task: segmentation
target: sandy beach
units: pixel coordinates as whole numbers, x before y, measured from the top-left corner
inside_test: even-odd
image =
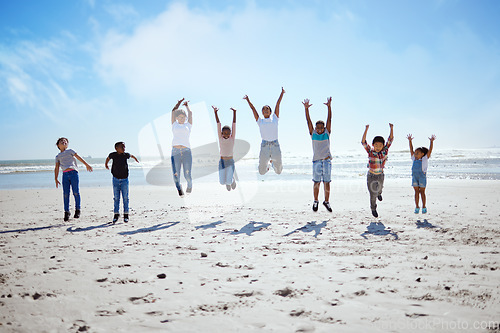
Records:
[[[62,189],[0,190],[0,332],[320,332],[500,332],[500,227],[500,181],[431,179],[427,190],[428,214],[414,215],[413,190],[406,179],[385,179],[384,199],[379,205],[379,218],[372,217],[364,178],[357,180],[334,180],[332,184],[332,214],[320,205],[319,212],[312,212],[312,181],[279,182],[273,181],[243,183],[232,193],[217,184],[196,184],[190,197],[179,198],[174,187],[130,186],[131,218],[129,223],[108,224],[112,217],[112,187],[82,189],[82,218],[63,222]]]

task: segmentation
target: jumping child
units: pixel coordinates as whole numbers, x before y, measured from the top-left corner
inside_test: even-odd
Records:
[[[280,147],[278,140],[278,135],[279,109],[282,98],[285,92],[282,86],[282,90],[275,107],[274,115],[271,118],[272,112],[270,106],[266,105],[262,107],[262,113],[265,118],[260,118],[258,113],[246,94],[243,98],[248,102],[248,103],[253,112],[256,121],[259,127],[262,140],[260,153],[259,156],[259,174],[264,175],[269,169],[269,165],[270,163],[276,173],[280,174],[283,168],[282,163],[282,159]]]
[[[218,107],[212,106],[217,124],[217,130],[221,157],[219,163],[219,180],[221,185],[226,185],[226,189],[229,191],[236,188],[236,183],[234,178],[235,164],[233,157],[233,152],[235,140],[236,113],[236,109],[232,108],[233,114],[233,118],[232,127],[226,126],[222,127],[218,115]]]
[[[56,144],[60,152],[55,159],[55,169],[54,169],[56,188],[62,184],[58,181],[59,169],[60,167],[63,171],[62,181],[63,191],[64,215],[64,221],[68,221],[70,216],[69,202],[70,188],[72,189],[75,200],[75,211],[74,218],[79,218],[81,211],[81,200],[79,190],[79,180],[76,158],[86,166],[87,171],[92,172],[93,170],[91,166],[73,150],[68,148],[69,139],[62,137],[57,140]]]
[[[111,171],[113,178],[112,182],[113,186],[114,200],[114,211],[113,224],[117,221],[119,217],[120,193],[123,199],[124,222],[129,222],[129,179],[128,181],[129,172],[127,160],[132,157],[138,164],[139,162],[135,156],[125,152],[125,142],[118,142],[114,145],[116,151],[109,154],[105,162],[105,167],[109,170],[108,164],[110,160],[113,160]]]
[[[323,204],[329,212],[333,212],[329,202],[331,175],[331,161],[332,157],[330,151],[331,118],[332,118],[331,103],[332,98],[328,97],[326,103],[323,103],[328,107],[328,112],[326,124],[320,120],[316,122],[315,128],[313,128],[309,113],[309,108],[311,105],[309,99],[305,99],[303,103],[308,127],[312,140],[313,152],[313,192],[314,200],[312,210],[317,212],[319,203],[318,198],[321,181],[323,181],[324,187],[324,193],[325,199]]]
[[[423,214],[427,213],[426,202],[426,196],[425,192],[427,177],[426,179],[426,174],[428,166],[428,160],[431,156],[433,148],[433,143],[436,138],[434,134],[429,138],[430,142],[429,149],[422,147],[413,150],[413,146],[412,142],[413,138],[411,134],[408,134],[408,136],[411,158],[413,162],[412,169],[412,185],[414,189],[415,195],[414,195],[416,207],[414,213],[418,214],[420,210],[419,203],[419,196],[422,200],[422,212]]]
[[[180,177],[181,166],[182,166],[185,178],[187,182],[187,187],[186,192],[191,194],[192,188],[192,177],[191,173],[192,165],[192,157],[189,140],[193,121],[192,113],[188,105],[188,101],[184,101],[184,97],[177,102],[177,103],[172,110],[171,118],[173,135],[171,159],[173,176],[174,180],[179,196],[183,197],[184,193],[181,186]],[[183,101],[188,113],[186,123],[186,112],[179,107]]]
[[[372,140],[373,148],[368,145],[366,141],[366,136],[370,125],[366,125],[366,127],[361,142],[368,154],[368,159],[369,159],[367,167],[369,168],[367,175],[367,185],[370,195],[370,205],[373,217],[378,217],[376,200],[382,201],[382,192],[384,180],[384,175],[383,171],[387,158],[389,148],[393,141],[393,124],[390,123],[390,134],[386,144],[383,136],[377,136]]]

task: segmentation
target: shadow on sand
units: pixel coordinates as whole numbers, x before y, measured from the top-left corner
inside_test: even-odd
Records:
[[[439,227],[432,224],[426,219],[424,219],[423,223],[421,220],[417,220],[416,225],[417,225],[417,229],[420,228],[439,228]]]
[[[31,231],[37,231],[47,229],[63,227],[66,226],[63,224],[58,224],[60,225],[56,225],[41,227],[37,227],[21,229],[10,230],[0,231],[0,234],[9,233],[13,233]]]
[[[117,234],[122,235],[132,235],[140,233],[146,233],[165,229],[169,228],[180,223],[181,222],[170,222],[166,223],[161,223],[150,227],[129,231],[120,232]]]
[[[104,223],[104,224],[82,228],[78,227],[70,227],[66,229],[66,231],[71,232],[83,232],[93,230],[95,229],[106,228],[114,225],[109,223]]]
[[[196,230],[201,229],[205,229],[216,228],[216,226],[221,224],[225,222],[219,220],[219,221],[213,222],[209,224],[204,225],[196,226],[195,227]]]
[[[294,233],[299,231],[306,232],[310,232],[314,231],[315,232],[313,236],[313,237],[317,238],[317,236],[321,233],[321,229],[325,227],[326,227],[327,221],[323,221],[321,224],[317,224],[316,221],[308,222],[307,223],[307,224],[288,233],[283,236],[288,236]]]
[[[390,235],[394,236],[395,241],[396,240],[398,239],[398,235],[397,234],[392,232],[390,229],[386,229],[385,225],[381,222],[372,222],[367,226],[367,230],[362,234],[361,235],[363,238],[368,239],[365,235],[371,234],[374,235],[381,236]]]
[[[271,225],[270,223],[256,222],[252,221],[243,227],[238,231],[234,231],[229,234],[233,234],[231,235],[245,234],[251,236],[253,232],[259,231],[266,228]]]

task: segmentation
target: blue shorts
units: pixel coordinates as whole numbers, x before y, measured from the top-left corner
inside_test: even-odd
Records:
[[[420,173],[412,173],[412,186],[415,187],[425,188],[426,186],[426,174],[422,172],[418,172]]]
[[[321,160],[313,161],[313,181],[317,183],[322,181],[325,182],[331,182],[331,159],[324,159],[326,160]]]

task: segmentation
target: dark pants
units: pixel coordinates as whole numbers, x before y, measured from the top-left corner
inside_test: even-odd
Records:
[[[383,185],[384,181],[384,173],[376,175],[369,172],[368,171],[367,178],[367,185],[370,195],[370,206],[372,210],[375,210],[377,207],[376,201],[378,196],[382,194]]]

